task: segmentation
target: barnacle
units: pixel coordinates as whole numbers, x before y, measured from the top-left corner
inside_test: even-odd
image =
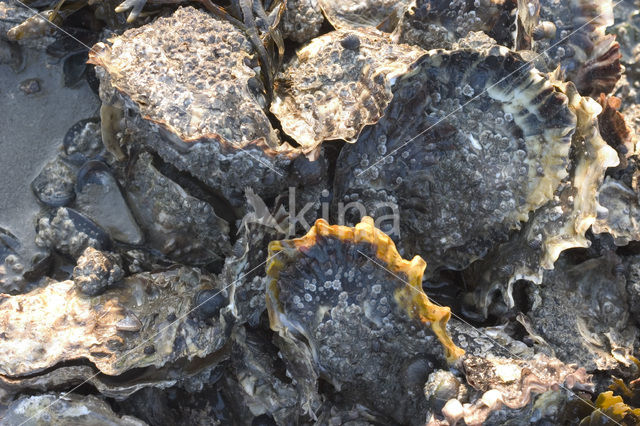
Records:
[[[413,0],[405,10],[398,26],[395,31],[395,35],[400,42],[418,45],[425,49],[445,48],[450,49],[452,45],[472,32],[483,31],[503,45],[512,46],[510,28],[513,20],[511,13],[515,7],[515,2],[502,0]]]
[[[528,41],[517,48],[530,48],[540,55],[542,60],[538,61],[538,65],[552,71],[559,65],[568,80],[574,82],[581,95],[590,95],[596,97],[603,93],[611,92],[622,74],[620,46],[616,41],[615,35],[605,35],[606,28],[613,24],[613,0],[573,0],[562,2],[551,0],[538,0],[532,1],[518,0],[518,13],[531,24],[520,29],[527,35],[519,37]]]
[[[364,30],[339,30],[320,36],[297,52],[297,56],[276,80],[275,98],[270,109],[281,122],[284,131],[295,139],[306,153],[313,151],[324,140],[342,139],[353,144],[364,126],[378,121],[392,97],[391,88],[393,81],[407,72],[410,66],[424,53],[421,49],[392,42],[389,36],[372,29]]]
[[[393,98],[379,122],[364,128],[356,144],[344,147],[338,160],[335,183],[335,200],[345,212],[352,202],[359,202],[377,217],[399,217],[399,235],[393,234],[402,250],[419,252],[430,260],[430,265],[461,269],[486,254],[493,245],[506,240],[509,232],[528,219],[530,213],[550,200],[561,181],[567,176],[570,144],[576,121],[567,98],[550,77],[540,73],[518,55],[503,47],[490,45],[479,50],[431,51],[412,66],[410,71],[398,79],[392,88]]]
[[[402,259],[390,238],[374,226],[373,219],[366,217],[354,227],[330,226],[320,218],[305,236],[297,239],[271,242],[269,246],[267,305],[271,328],[279,334],[280,347],[289,363],[288,368],[297,380],[309,410],[316,405],[317,380],[319,376],[345,392],[345,396],[365,403],[370,409],[383,413],[400,422],[416,422],[414,415],[424,410],[425,401],[407,397],[411,392],[418,392],[431,369],[431,363],[443,363],[442,349],[435,344],[436,336],[444,348],[444,354],[449,361],[455,360],[465,352],[455,346],[446,332],[446,325],[450,315],[450,308],[433,305],[422,290],[421,285],[425,262],[418,255],[411,261]]]
[[[121,145],[128,140],[146,143],[165,160],[180,170],[187,171],[221,193],[235,206],[241,205],[245,186],[253,187],[263,197],[274,197],[285,186],[288,167],[299,151],[280,141],[265,112],[267,105],[266,91],[256,70],[260,67],[249,39],[231,23],[219,20],[190,7],[178,9],[171,17],[157,19],[153,23],[131,30],[111,40],[112,46],[100,43],[90,51],[90,62],[99,66],[102,105],[128,111],[126,119],[103,121],[103,135],[115,135]],[[114,124],[115,128],[104,129],[105,124]]]
[[[93,297],[86,297],[72,281],[51,281],[45,286],[21,295],[0,295],[0,322],[4,336],[0,343],[0,357],[5,360],[0,367],[0,374],[4,380],[32,379],[42,372],[55,367],[64,362],[84,359],[90,361],[98,371],[110,376],[118,376],[134,368],[154,367],[159,369],[166,366],[169,370],[164,372],[164,382],[172,364],[180,360],[199,362],[200,367],[217,363],[217,356],[227,341],[233,321],[226,311],[226,295],[218,282],[196,270],[183,267],[164,272],[146,273],[126,277],[120,286],[109,287],[104,293]],[[176,371],[179,375],[190,374],[189,369],[182,366]],[[221,296],[204,298],[200,296],[215,292]]]

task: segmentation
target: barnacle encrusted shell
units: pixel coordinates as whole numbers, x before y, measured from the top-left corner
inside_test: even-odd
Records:
[[[340,1],[328,0],[317,0],[327,19],[335,29],[351,29],[369,27],[377,27],[382,26],[392,30],[395,26],[408,4],[410,0],[344,0]]]
[[[284,38],[287,38],[297,42],[303,43],[310,40],[319,34],[324,19],[317,0],[288,0],[286,3],[286,9],[281,19],[280,29]]]
[[[231,251],[229,223],[217,216],[212,206],[208,203],[190,195],[180,186],[162,174],[153,166],[150,154],[142,153],[130,167],[130,175],[126,188],[128,199],[135,216],[146,234],[147,244],[173,260],[192,265],[204,265],[221,260]]]
[[[548,72],[560,66],[567,79],[575,83],[581,95],[599,96],[601,92],[610,93],[622,74],[620,47],[615,36],[605,34],[607,27],[614,25],[613,0],[536,0],[530,1],[518,0],[518,15],[529,24],[519,27],[519,39],[525,41],[520,43],[519,49],[531,48],[542,57],[538,61],[539,66],[546,65]]]
[[[444,365],[443,355],[452,362],[465,352],[453,344],[446,330],[451,309],[432,304],[422,290],[421,283],[426,263],[418,255],[410,261],[402,259],[390,238],[374,226],[373,219],[366,217],[353,228],[329,224],[320,218],[305,236],[297,239],[271,242],[269,246],[267,305],[271,328],[279,334],[280,347],[289,363],[288,368],[298,383],[310,409],[314,407],[313,395],[317,390],[317,378],[321,377],[345,392],[345,396],[364,403],[371,409],[385,414],[399,422],[413,423],[425,409],[426,401],[413,397],[421,388],[434,363]]]
[[[0,343],[0,356],[5,360],[0,366],[0,375],[12,378],[35,374],[63,362],[84,359],[90,361],[100,372],[110,375],[118,375],[132,369],[150,366],[160,367],[180,359],[192,360],[209,356],[222,348],[228,339],[233,322],[224,309],[207,320],[198,321],[191,312],[197,305],[195,294],[201,291],[222,291],[220,284],[195,269],[179,268],[165,272],[143,273],[125,278],[121,286],[117,286],[96,297],[88,297],[79,292],[73,281],[52,282],[29,293],[14,296],[0,295],[0,324],[4,335]]]
[[[345,212],[355,206],[378,218],[385,216],[399,221],[398,245],[407,252],[419,252],[436,268],[441,265],[460,270],[485,254],[496,243],[506,240],[509,232],[528,219],[528,214],[546,203],[568,171],[570,141],[575,128],[575,115],[569,109],[567,97],[553,84],[554,80],[540,73],[517,54],[499,45],[476,50],[431,51],[394,84],[392,100],[378,124],[365,127],[356,144],[345,146],[338,160],[335,183],[335,200]]]
[[[395,32],[395,36],[400,42],[418,45],[425,49],[432,49],[439,48],[450,49],[454,43],[475,31],[483,31],[505,46],[512,46],[510,29],[513,19],[510,14],[515,7],[515,2],[502,0],[413,0],[405,10]]]
[[[587,247],[591,244],[584,234],[595,222],[599,209],[597,195],[607,169],[619,164],[618,154],[602,138],[599,132],[597,118],[602,109],[598,103],[590,98],[580,96],[573,84],[556,81],[555,86],[568,96],[570,110],[577,116],[577,127],[572,139],[572,159],[568,175],[563,179],[550,200],[535,212],[522,231],[515,235],[507,242],[498,247],[482,262],[474,266],[479,292],[475,298],[478,305],[485,313],[495,291],[500,291],[508,308],[514,306],[512,295],[512,286],[518,280],[523,279],[540,284],[544,269],[553,269],[554,263],[565,249],[580,247]]]
[[[99,66],[97,71],[101,81],[100,92],[103,103],[103,140],[115,139],[117,144],[144,143],[180,170],[187,171],[211,187],[222,192],[231,203],[242,203],[244,187],[250,186],[266,197],[275,196],[284,185],[288,168],[297,151],[287,144],[282,145],[265,112],[266,94],[259,73],[259,64],[249,39],[229,22],[219,20],[191,7],[179,8],[171,17],[159,18],[150,24],[126,31],[111,40],[111,47],[99,42],[90,52],[90,62]],[[113,113],[112,108],[128,113]]]
[[[419,48],[393,42],[389,36],[373,29],[337,30],[316,38],[298,52],[296,57],[276,79],[275,98],[270,109],[281,122],[283,130],[300,144],[305,153],[314,150],[323,140],[342,139],[353,144],[364,126],[378,121],[392,97],[391,87],[396,78],[406,73],[409,68],[424,52]]]
[[[613,255],[593,259],[577,264],[571,264],[565,259],[559,259],[553,271],[546,271],[541,286],[535,288],[534,306],[527,315],[531,322],[532,330],[549,344],[554,350],[557,357],[564,362],[578,364],[590,371],[594,369],[607,370],[629,365],[632,348],[637,342],[637,331],[632,325],[626,289],[626,282],[620,260]]]

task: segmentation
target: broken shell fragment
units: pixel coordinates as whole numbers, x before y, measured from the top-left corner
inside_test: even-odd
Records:
[[[289,363],[288,367],[303,393],[303,408],[314,409],[317,378],[321,377],[371,409],[385,414],[399,422],[414,422],[426,409],[426,401],[408,397],[413,392],[419,392],[435,364],[444,365],[443,354],[450,363],[465,353],[453,344],[445,328],[451,310],[431,303],[421,288],[422,276],[426,264],[418,255],[411,261],[402,259],[390,238],[374,226],[373,219],[366,217],[354,227],[330,226],[320,218],[305,236],[297,239],[271,242],[269,246],[267,304],[271,328],[279,334],[279,345]]]
[[[529,218],[529,214],[552,198],[555,190],[568,173],[570,144],[576,121],[575,114],[570,110],[567,97],[554,85],[554,80],[540,73],[517,54],[499,46],[488,46],[480,50],[431,51],[412,66],[411,70],[394,84],[392,100],[378,123],[364,128],[356,144],[345,146],[338,160],[335,183],[335,203],[343,203],[345,212],[351,203],[361,203],[368,214],[394,219],[393,236],[404,252],[419,252],[427,258],[434,269],[443,266],[460,270],[485,255],[494,244],[507,239],[509,233]],[[355,213],[347,211],[347,219],[351,221]]]
[[[338,30],[318,37],[297,52],[296,57],[276,80],[275,95],[271,110],[281,122],[284,131],[297,142],[305,153],[311,152],[325,140],[341,139],[354,144],[364,125],[376,123],[382,116],[392,96],[391,87],[395,80],[406,73],[411,65],[425,52],[419,48],[393,42],[389,36],[373,29],[361,30]]]

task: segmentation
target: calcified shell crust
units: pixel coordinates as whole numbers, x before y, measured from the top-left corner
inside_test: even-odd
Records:
[[[216,289],[216,284],[194,269],[180,268],[162,273],[143,273],[126,278],[121,286],[108,290],[100,296],[88,297],[80,293],[73,281],[52,282],[29,293],[14,296],[0,295],[0,323],[4,337],[0,342],[0,357],[5,360],[0,366],[0,375],[14,377],[32,375],[62,362],[83,359],[89,360],[104,374],[117,375],[134,368],[150,366],[159,367],[182,358],[188,359],[203,358],[222,348],[228,337],[231,324],[223,315],[207,324],[195,322],[188,313],[195,307],[194,294],[202,289]]]
[[[452,362],[465,352],[454,345],[446,331],[451,309],[432,304],[423,291],[421,285],[425,262],[418,255],[410,261],[402,259],[390,238],[375,227],[371,218],[367,217],[353,228],[328,224],[320,218],[305,236],[297,239],[271,242],[269,246],[267,303],[271,328],[278,333],[283,342],[281,347],[289,364],[288,369],[299,383],[300,391],[311,400],[307,403],[312,410],[314,401],[309,396],[317,392],[317,376],[322,377],[374,410],[384,413],[399,422],[415,423],[426,402],[409,396],[424,384],[413,372],[431,369],[424,363],[437,363],[443,365],[442,346],[448,360]],[[436,336],[442,347],[434,341]]]
[[[70,424],[91,426],[97,425],[144,426],[148,423],[127,415],[122,416],[115,413],[108,402],[91,395],[86,396],[68,393],[48,393],[43,395],[25,396],[11,403],[3,414],[3,423],[15,425],[25,424],[36,425],[59,425]]]
[[[281,143],[264,110],[266,106],[265,91],[259,75],[260,66],[247,37],[229,22],[219,20],[191,7],[177,9],[170,17],[157,19],[150,24],[130,30],[111,40],[111,46],[100,43],[90,51],[90,62],[96,64],[100,83],[102,134],[106,147],[119,159],[125,158],[121,148],[127,145],[148,147],[173,166],[194,176],[215,191],[220,191],[235,208],[241,209],[244,202],[244,189],[251,186],[263,198],[274,198],[286,186],[291,162],[301,152],[286,143]]]
[[[392,30],[409,2],[409,0],[345,0],[341,1],[327,0],[317,0],[323,12],[334,28],[341,29],[348,29],[384,26],[390,26]]]
[[[527,64],[517,54],[495,45],[481,50],[432,51],[412,66],[410,72],[398,79],[393,88],[393,98],[380,122],[364,129],[356,144],[344,147],[338,160],[335,184],[336,201],[347,202],[359,201],[378,217],[388,214],[389,206],[397,206],[400,224],[400,245],[404,250],[421,253],[435,265],[461,269],[483,255],[497,242],[506,240],[508,232],[528,219],[528,214],[550,200],[560,181],[567,176],[570,144],[575,125],[575,115],[569,110],[567,97],[553,85],[553,81]]]
[[[378,121],[392,97],[391,88],[393,80],[406,73],[409,68],[424,52],[420,48],[393,43],[388,35],[371,29],[357,30],[338,30],[317,38],[297,52],[297,56],[286,68],[276,81],[276,96],[270,109],[281,122],[284,131],[296,140],[305,152],[313,151],[324,140],[341,139],[353,144],[364,126]]]

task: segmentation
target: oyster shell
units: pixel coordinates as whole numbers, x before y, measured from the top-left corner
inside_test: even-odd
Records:
[[[324,20],[322,13],[317,0],[288,0],[286,3],[286,9],[282,17],[280,27],[283,37],[297,42],[304,43],[318,35]]]
[[[584,369],[564,364],[558,360],[540,354],[527,360],[504,358],[492,356],[481,357],[467,356],[462,360],[462,367],[469,384],[479,392],[477,397],[467,403],[454,398],[448,400],[441,411],[446,421],[437,423],[433,418],[429,425],[452,425],[457,424],[462,420],[469,425],[482,425],[492,412],[505,408],[515,410],[527,406],[535,395],[561,386],[570,388],[591,389],[590,377],[586,373]],[[489,422],[486,424],[497,424],[497,422]]]
[[[430,260],[433,269],[442,266],[460,270],[485,255],[494,244],[506,240],[510,231],[519,228],[531,212],[545,204],[568,173],[570,143],[576,122],[575,114],[570,110],[567,97],[554,85],[554,80],[538,72],[517,54],[499,46],[489,46],[480,50],[431,51],[414,65],[409,73],[398,79],[393,88],[393,98],[380,122],[364,129],[356,144],[345,146],[339,157],[336,171],[334,203],[361,203],[368,215],[399,219],[399,229],[392,234],[403,251],[420,253]]]
[[[614,23],[613,0],[571,0],[567,1],[549,0],[518,0],[518,13],[522,22],[527,22],[519,26],[518,49],[531,48],[541,56],[537,62],[538,66],[551,72],[559,66],[568,80],[574,82],[582,95],[599,96],[601,92],[610,93],[620,78],[622,73],[620,46],[616,41],[615,35],[605,34],[606,29]]]
[[[136,217],[145,231],[148,245],[175,261],[193,265],[203,265],[222,260],[231,250],[229,234],[230,230],[228,222],[217,216],[211,205],[186,193],[184,189],[159,172],[153,165],[151,156],[147,153],[142,153],[130,167],[126,190],[128,200]]]
[[[572,158],[568,175],[564,177],[550,200],[535,212],[523,230],[511,237],[509,241],[498,247],[481,262],[474,266],[471,276],[477,281],[478,292],[475,298],[477,304],[485,314],[495,292],[500,292],[508,309],[514,306],[512,292],[514,283],[518,280],[522,279],[537,283],[541,282],[544,269],[550,270],[561,253],[565,250],[578,247],[588,247],[590,243],[585,234],[596,219],[599,208],[596,196],[604,178],[605,171],[610,167],[614,167],[619,164],[618,154],[601,137],[598,129],[597,118],[602,109],[598,103],[590,98],[580,96],[574,85],[556,82],[556,86],[566,94],[569,100],[569,107],[577,118],[576,130],[572,140]]]
[[[330,226],[320,218],[304,237],[292,240],[274,241],[269,245],[267,304],[271,328],[279,334],[278,342],[303,398],[303,406],[310,414],[317,406],[317,378],[322,377],[348,397],[399,422],[419,423],[420,416],[426,409],[426,401],[410,397],[420,390],[434,365],[444,365],[443,354],[451,362],[464,352],[455,346],[446,332],[446,324],[450,315],[450,308],[433,305],[421,289],[422,274],[426,264],[418,255],[411,262],[401,258],[390,238],[373,226],[373,219],[366,217],[356,227]],[[435,344],[436,336],[442,346]]]
[[[40,395],[25,396],[11,403],[3,415],[3,423],[16,425],[25,424],[37,426],[72,424],[87,426],[144,426],[148,424],[129,415],[121,416],[115,413],[107,402],[91,395],[82,395],[67,393],[48,393]]]
[[[337,29],[350,29],[370,27],[380,27],[392,29],[395,28],[399,18],[409,3],[409,0],[345,0],[341,1],[327,0],[317,0],[323,12],[333,27]]]
[[[513,43],[510,28],[514,21],[512,14],[516,6],[515,2],[502,0],[413,0],[405,10],[394,34],[400,42],[417,45],[427,50],[439,48],[448,49],[452,48],[454,43],[465,37],[472,32],[483,31],[503,45],[511,47]]]
[[[111,47],[99,42],[90,53],[90,62],[96,65],[101,84],[100,92],[104,111],[111,111],[109,120],[103,120],[103,140],[115,139],[118,145],[133,143],[145,143],[165,160],[180,170],[188,172],[222,194],[236,207],[242,205],[244,188],[250,186],[265,198],[276,196],[285,185],[288,167],[298,151],[280,140],[264,111],[267,106],[266,94],[258,71],[260,67],[251,42],[241,31],[228,22],[216,19],[191,7],[183,7],[167,18],[159,18],[150,24],[130,30],[111,40]],[[113,113],[112,108],[129,111],[126,115]]]
[[[546,271],[541,285],[534,289],[534,304],[527,316],[530,320],[533,331],[546,341],[555,352],[555,356],[564,362],[577,364],[591,371],[595,369],[606,370],[629,366],[632,349],[637,342],[637,331],[632,325],[626,288],[626,282],[620,260],[613,255],[593,259],[577,264],[571,264],[565,258],[556,262],[554,271]]]
[[[365,125],[375,123],[380,119],[392,96],[391,87],[395,79],[407,72],[411,64],[424,54],[421,49],[403,44],[395,44],[388,35],[372,29],[362,30],[338,30],[318,37],[297,52],[296,57],[276,79],[275,97],[270,109],[281,122],[283,130],[297,142],[305,153],[311,152],[325,140],[342,139],[353,144]]]
[[[27,294],[13,296],[1,295],[0,320],[4,336],[0,343],[0,356],[4,361],[0,367],[0,375],[14,379],[39,373],[62,362],[85,359],[91,362],[99,371],[108,375],[118,375],[134,368],[153,366],[157,368],[181,360],[204,359],[222,349],[230,334],[233,320],[223,308],[205,320],[199,320],[189,313],[197,306],[195,294],[207,290],[224,291],[219,283],[195,269],[180,268],[152,274],[143,273],[125,278],[121,286],[114,286],[101,295],[94,297],[87,297],[80,293],[73,281],[52,282]]]

